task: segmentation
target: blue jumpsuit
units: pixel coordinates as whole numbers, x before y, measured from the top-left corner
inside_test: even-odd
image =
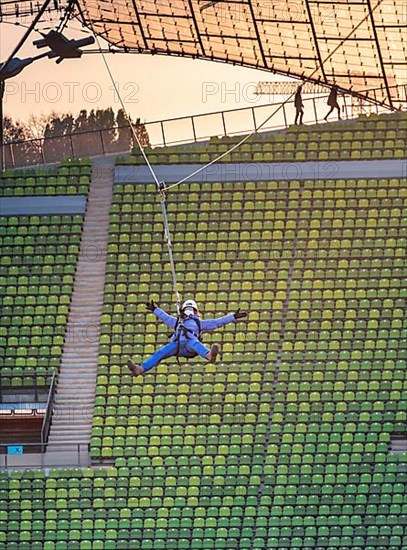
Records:
[[[148,371],[154,367],[162,360],[176,355],[178,349],[178,355],[184,357],[191,358],[199,355],[206,358],[210,350],[203,345],[198,339],[199,325],[194,319],[195,315],[183,320],[183,326],[190,330],[185,335],[180,326],[176,331],[168,344],[159,349],[142,364],[144,372]],[[214,330],[235,321],[235,315],[231,314],[216,319],[200,320],[201,332]],[[160,308],[156,308],[153,313],[170,328],[175,328],[177,321],[177,317],[168,314]]]

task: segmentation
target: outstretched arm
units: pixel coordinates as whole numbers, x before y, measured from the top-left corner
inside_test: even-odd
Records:
[[[150,301],[146,303],[146,309],[151,312],[155,314],[157,318],[164,322],[165,324],[171,328],[175,327],[177,321],[177,317],[169,315],[163,310],[157,306],[156,305],[153,300],[150,300]]]
[[[231,314],[215,319],[202,320],[201,325],[203,331],[209,331],[214,330],[223,326],[229,323],[234,322],[239,319],[247,316],[247,312],[242,312],[241,313],[239,309],[235,314]]]
[[[159,319],[165,323],[168,327],[173,328],[175,327],[177,320],[177,318],[168,314],[163,310],[160,308],[156,307],[153,312],[156,316]]]

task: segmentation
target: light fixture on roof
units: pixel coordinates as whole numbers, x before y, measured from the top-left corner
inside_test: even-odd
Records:
[[[33,44],[38,48],[49,47],[51,51],[51,57],[58,57],[56,63],[61,63],[64,59],[71,58],[80,58],[84,52],[80,48],[94,43],[95,41],[94,37],[90,36],[77,40],[65,38],[62,33],[52,30],[45,35],[43,34],[43,38],[34,41]]]

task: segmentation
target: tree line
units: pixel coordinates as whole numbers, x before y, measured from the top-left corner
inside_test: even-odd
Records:
[[[145,147],[150,145],[148,133],[144,124],[138,119],[134,121],[121,109],[115,113],[112,108],[100,109],[82,110],[76,116],[71,113],[59,113],[53,112],[47,115],[32,115],[25,121],[15,120],[8,115],[3,118],[4,135],[4,144],[22,144],[14,146],[14,154],[23,154],[26,159],[36,162],[38,155],[44,156],[46,160],[52,160],[56,157],[60,158],[72,155],[77,156],[84,156],[106,152],[116,152],[131,151],[136,142],[128,124],[131,121],[139,140]]]

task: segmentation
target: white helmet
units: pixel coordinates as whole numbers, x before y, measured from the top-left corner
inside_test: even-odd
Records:
[[[198,312],[198,308],[197,303],[193,300],[189,300],[191,299],[184,301],[181,311],[182,311],[186,308],[193,308],[195,311],[196,314]]]

